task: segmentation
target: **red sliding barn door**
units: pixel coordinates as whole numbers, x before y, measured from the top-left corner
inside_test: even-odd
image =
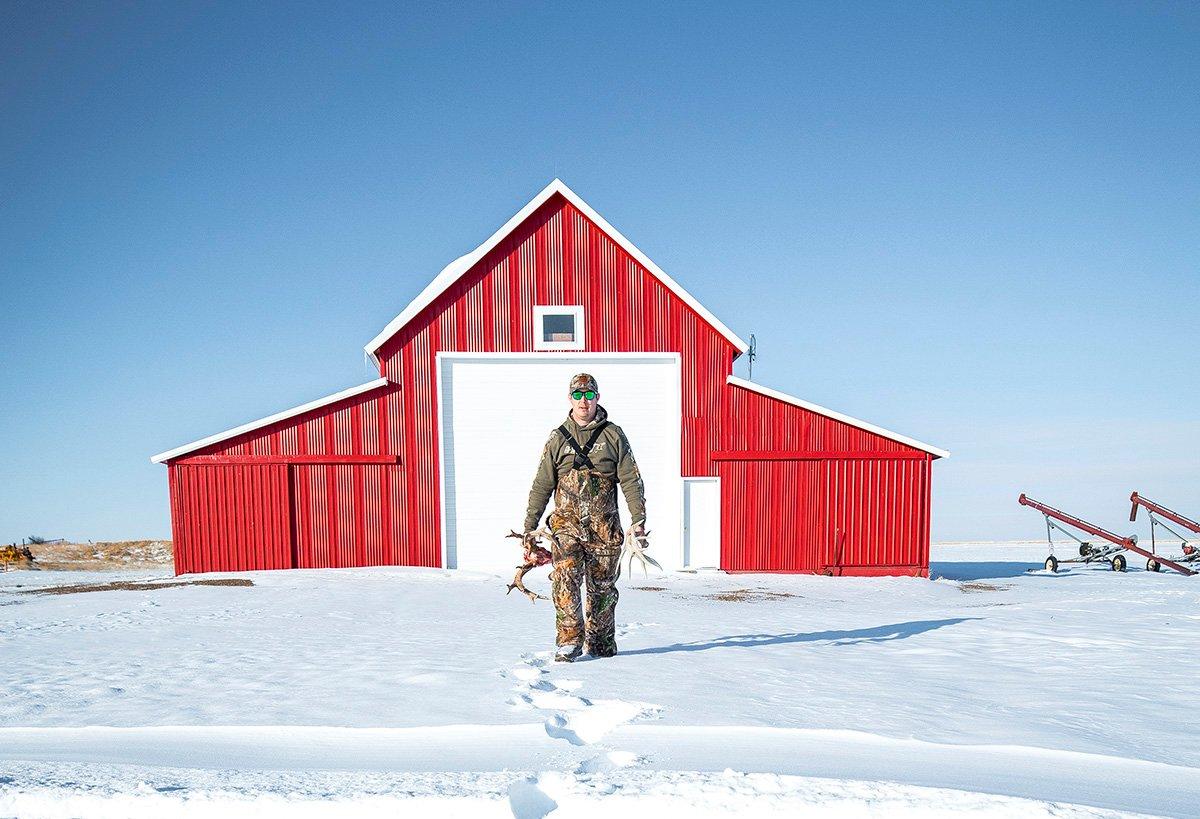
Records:
[[[288,465],[280,463],[264,464],[177,464],[172,467],[172,501],[175,524],[175,561],[177,574],[205,572],[289,568],[293,566],[291,535]]]

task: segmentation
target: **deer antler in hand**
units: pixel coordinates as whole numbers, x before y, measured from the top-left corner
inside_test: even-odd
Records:
[[[550,551],[538,545],[538,541],[543,537],[552,538],[551,534],[543,530],[538,530],[523,534],[510,530],[510,534],[506,536],[521,539],[524,545],[523,563],[517,566],[517,572],[512,583],[508,584],[506,595],[516,588],[534,602],[538,599],[548,600],[548,598],[530,590],[523,585],[523,577],[534,568],[550,563],[552,558]]]
[[[635,528],[631,527],[626,532],[623,553],[628,555],[629,574],[632,574],[632,564],[635,557],[640,561],[643,568],[644,576],[648,576],[648,564],[653,565],[661,571],[662,567],[655,559],[645,554],[645,550],[648,546],[648,532],[644,532],[640,535],[635,533]]]

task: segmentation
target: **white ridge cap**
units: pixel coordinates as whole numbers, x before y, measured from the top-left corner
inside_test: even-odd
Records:
[[[737,348],[740,354],[748,351],[748,344],[735,334],[559,179],[555,178],[527,204],[482,244],[472,251],[452,261],[376,336],[363,349],[378,366],[377,350],[390,338],[405,326],[514,230],[553,195],[560,194],[611,238]]]
[[[843,414],[798,398],[731,375],[727,379],[727,383],[744,388],[840,421],[926,452],[938,458],[949,458],[950,452],[874,425],[856,418]]]
[[[188,453],[286,419],[329,404],[370,391],[390,382],[385,376],[371,381],[275,414],[237,427],[150,457],[151,463],[162,463]]]

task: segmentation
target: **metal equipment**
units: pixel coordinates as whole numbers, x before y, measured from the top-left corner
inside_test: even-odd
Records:
[[[1138,547],[1136,534],[1123,537],[1027,497],[1022,493],[1018,500],[1020,504],[1036,509],[1045,516],[1050,555],[1045,560],[1045,569],[1056,573],[1060,564],[1073,563],[1090,564],[1096,562],[1107,562],[1113,571],[1125,572],[1128,563],[1122,552],[1129,550],[1152,558],[1150,553]],[[1058,530],[1079,543],[1079,557],[1061,560],[1053,555],[1052,530]],[[1052,518],[1105,541],[1105,543],[1095,543],[1083,540],[1070,531],[1053,522]]]
[[[1197,544],[1200,543],[1200,524],[1141,496],[1135,490],[1130,497],[1132,505],[1129,521],[1135,521],[1139,506],[1146,509],[1151,521],[1151,556],[1147,558],[1147,571],[1159,571],[1163,565],[1187,575],[1194,575],[1197,571],[1183,564],[1196,564],[1200,559],[1200,549]],[[1181,540],[1181,555],[1167,559],[1158,555],[1156,545],[1156,529],[1160,526]],[[1193,536],[1188,538],[1159,518],[1164,518],[1191,532]]]

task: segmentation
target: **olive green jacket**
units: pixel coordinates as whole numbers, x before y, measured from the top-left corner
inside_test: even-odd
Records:
[[[645,503],[643,482],[628,440],[620,426],[608,423],[588,455],[599,473],[619,482],[635,524],[645,522]],[[525,531],[536,529],[540,518],[557,485],[559,477],[573,467],[575,452],[557,431],[553,430],[545,444],[529,496],[524,526]],[[599,406],[594,420],[580,427],[569,414],[564,424],[582,449],[596,427],[609,416],[603,406]]]

